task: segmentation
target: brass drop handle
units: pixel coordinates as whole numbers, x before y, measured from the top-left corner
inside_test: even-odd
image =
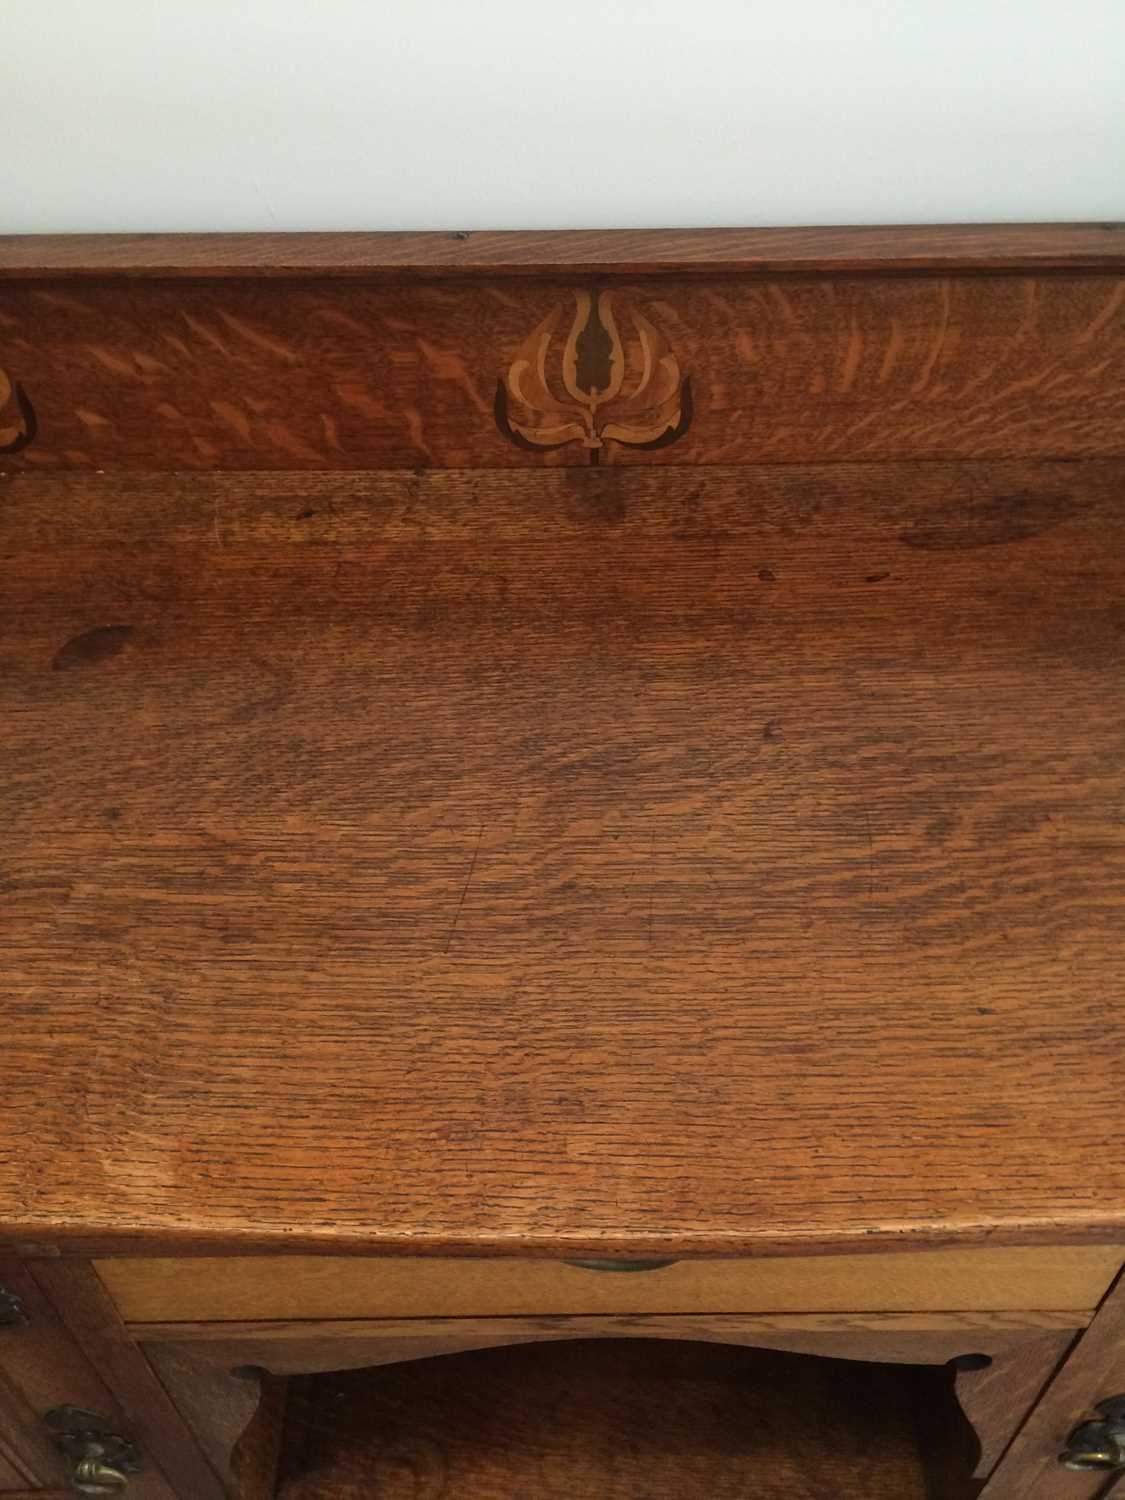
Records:
[[[124,1489],[128,1483],[128,1475],[109,1464],[100,1456],[92,1455],[76,1461],[72,1474],[72,1481],[75,1489],[82,1494],[97,1496],[113,1495]]]
[[[130,1476],[141,1471],[140,1458],[132,1442],[115,1431],[110,1419],[82,1409],[66,1406],[47,1412],[44,1420],[54,1431],[56,1444],[68,1463],[73,1486],[79,1494],[94,1496],[115,1496],[127,1487]]]
[[[1059,1462],[1068,1469],[1082,1472],[1097,1471],[1108,1472],[1125,1470],[1125,1396],[1117,1396],[1098,1403],[1099,1419],[1084,1422],[1071,1433]]]

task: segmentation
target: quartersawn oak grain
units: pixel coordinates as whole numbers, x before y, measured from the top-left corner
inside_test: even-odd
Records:
[[[13,476],[0,489],[5,962],[0,1218],[10,1239],[48,1246],[102,1239],[438,1253],[676,1254],[1122,1239],[1125,1155],[1107,1148],[1121,1114],[1118,979],[1125,961],[1123,466],[1097,462],[662,471],[342,477]],[[93,630],[130,628],[118,651],[58,672],[57,653]]]
[[[499,380],[525,341],[553,313],[562,319],[545,367],[555,399],[566,399],[561,380],[563,349],[580,293],[592,285],[571,275],[518,283],[443,279],[400,285],[310,279],[102,280],[74,285],[0,280],[0,368],[32,405],[36,436],[0,462],[12,469],[325,471],[436,468],[533,468],[589,462],[581,444],[530,451],[504,437],[493,410]],[[608,440],[598,454],[602,465],[687,466],[784,462],[967,459],[1090,458],[1125,455],[1125,278],[1120,273],[1069,273],[870,278],[848,274],[779,280],[727,277],[605,280],[620,309],[641,312],[667,342],[691,391],[692,416],[682,436],[657,450]],[[638,338],[629,336],[622,357],[631,391],[645,361]]]

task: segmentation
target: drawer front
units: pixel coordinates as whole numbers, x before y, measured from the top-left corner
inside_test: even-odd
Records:
[[[683,1261],[643,1270],[604,1270],[560,1261],[410,1257],[265,1256],[218,1258],[119,1258],[98,1261],[98,1271],[127,1323],[201,1321],[668,1312],[829,1312],[1090,1310],[1097,1304],[1125,1258],[1125,1246],[934,1250],[908,1253]]]

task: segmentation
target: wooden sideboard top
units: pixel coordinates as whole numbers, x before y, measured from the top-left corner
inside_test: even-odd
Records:
[[[1125,222],[1083,223],[722,229],[288,233],[0,235],[0,278],[143,277],[287,277],[508,276],[576,275],[591,272],[780,274],[954,271],[1002,272],[1059,269],[1121,270],[1125,265]]]
[[[384,262],[416,266],[408,285],[340,283],[335,273],[372,265],[372,239],[268,241],[259,269],[312,279],[256,282],[235,241],[219,236],[173,266],[166,241],[0,244],[0,549],[1,1240],[35,1248],[191,1247],[466,1253],[689,1255],[1125,1239],[1120,980],[1125,964],[1125,279],[1097,257],[1111,230],[851,231],[840,266],[827,234],[712,236],[547,236],[476,237],[474,286],[426,285],[418,238],[385,240]],[[619,406],[583,426],[540,340],[555,409],[519,407],[521,344],[558,308],[586,378],[617,327],[629,378]],[[562,273],[592,266],[603,242],[622,293],[600,325]],[[667,376],[656,406],[672,440],[652,444],[652,411],[627,400],[645,341]],[[711,254],[716,281],[682,282],[686,262]],[[874,283],[865,246],[897,263]]]

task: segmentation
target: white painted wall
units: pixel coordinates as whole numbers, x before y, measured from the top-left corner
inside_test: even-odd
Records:
[[[454,0],[6,0],[0,15],[0,229],[10,232],[239,229],[626,226],[1125,218],[1125,0]]]

